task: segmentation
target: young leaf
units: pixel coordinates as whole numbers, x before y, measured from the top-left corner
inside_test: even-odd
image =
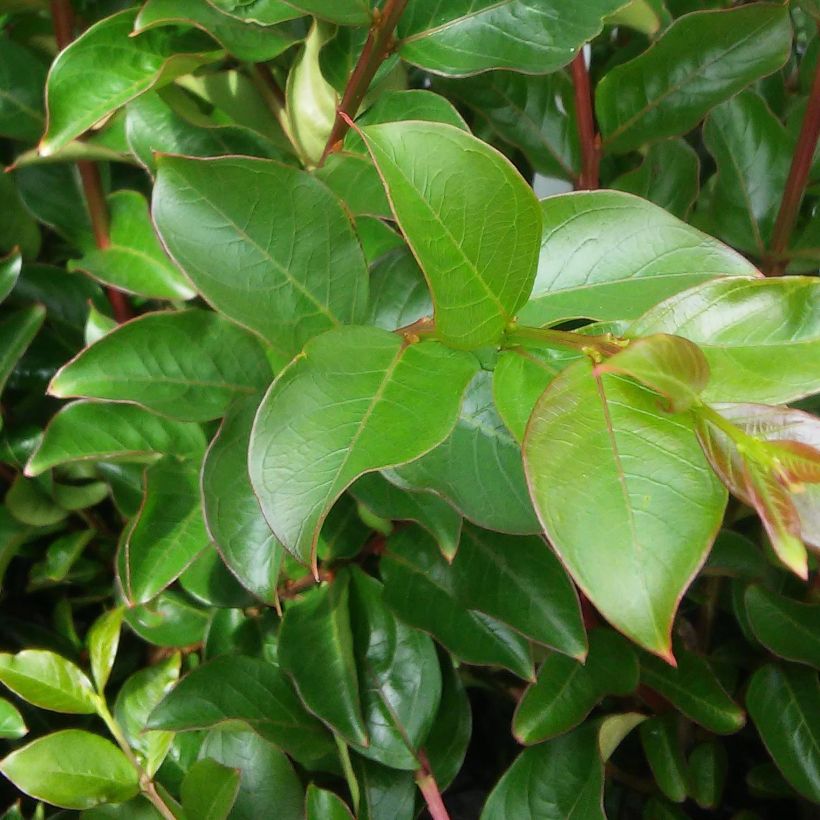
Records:
[[[634,641],[667,659],[671,658],[671,625],[681,596],[706,557],[722,517],[727,496],[699,448],[690,419],[674,417],[657,410],[653,394],[617,376],[597,375],[591,362],[577,362],[555,379],[541,398],[531,418],[523,446],[524,463],[533,499],[549,539],[572,576],[597,608],[615,626]],[[595,515],[585,514],[591,497],[599,512]],[[690,514],[696,506],[699,516]]]
[[[298,353],[309,339],[322,332],[364,318],[367,301],[367,274],[363,255],[343,207],[324,185],[306,173],[271,161],[242,158],[202,160],[161,156],[153,197],[153,217],[165,246],[205,299],[226,316],[258,333],[276,348],[284,363]],[[288,197],[270,197],[270,191],[289,191]]]
[[[48,126],[39,147],[41,155],[47,156],[54,153],[121,106],[162,82],[167,82],[219,56],[209,38],[193,33],[170,31],[152,31],[136,37],[130,37],[137,13],[137,9],[128,9],[101,20],[87,30],[56,57],[49,73],[47,88]],[[105,64],[106,71],[100,75],[96,68]],[[96,82],[88,83],[88,76],[96,76]]]
[[[374,328],[352,327],[325,334],[309,342],[304,351],[276,380],[259,408],[251,436],[249,460],[250,478],[267,521],[283,545],[301,562],[314,562],[319,529],[332,504],[354,480],[366,472],[410,461],[441,442],[453,428],[464,389],[478,364],[469,354],[452,351],[435,342],[408,344],[399,336]]]
[[[155,461],[165,454],[183,457],[195,456],[203,452],[206,444],[202,430],[198,425],[161,418],[137,406],[112,404],[90,401],[76,401],[63,407],[51,420],[39,445],[26,464],[26,475],[36,476],[55,466],[71,463],[102,460],[142,463]]]
[[[81,270],[104,284],[148,298],[178,300],[193,299],[196,292],[164,252],[153,230],[147,206],[142,196],[135,191],[121,190],[109,195],[110,242],[105,248],[90,250],[82,258],[69,262],[69,270]]]
[[[737,252],[675,218],[662,209],[633,195],[614,191],[591,191],[550,197],[542,201],[544,223],[540,257],[531,299],[518,314],[522,324],[545,324],[571,318],[602,320],[634,319],[661,300],[704,281],[727,275],[756,275],[754,267]]]
[[[533,536],[515,538],[465,525],[459,550],[452,565],[453,586],[458,599],[469,608],[481,611],[517,629],[527,637],[579,659],[586,657],[586,641],[576,592],[559,561],[541,538]]]
[[[277,665],[265,660],[239,655],[217,657],[187,674],[152,712],[146,724],[150,729],[160,729],[178,732],[208,728],[237,720],[245,723],[262,737],[299,758],[318,758],[332,749],[328,732],[320,722],[306,711],[285,675]]]
[[[103,803],[120,803],[136,795],[139,789],[137,772],[120,749],[108,740],[85,731],[70,729],[45,736],[12,753],[0,762],[0,771],[22,791],[32,797],[63,808],[81,810],[90,808]]]
[[[679,737],[679,719],[675,713],[649,718],[640,727],[640,737],[643,749],[656,783],[663,794],[670,800],[677,803],[683,802],[686,798],[689,790],[688,775]]]
[[[30,649],[21,651],[15,655],[0,653],[0,682],[20,697],[38,707],[68,714],[91,714],[97,711],[98,701],[92,685],[87,676],[76,665],[51,651]]]
[[[489,616],[463,606],[455,596],[452,570],[429,535],[419,528],[413,527],[396,532],[388,541],[388,547],[380,566],[385,585],[384,600],[402,620],[431,634],[452,653],[468,663],[506,668],[524,679],[534,679],[530,647],[522,636]],[[417,605],[421,601],[425,602],[424,607]]]
[[[711,377],[703,395],[704,401],[784,403],[820,391],[820,373],[814,362],[820,354],[820,283],[816,278],[791,276],[780,278],[759,279],[731,278],[707,282],[670,298],[650,310],[629,327],[628,336],[635,337],[661,332],[682,336],[699,345],[709,364]]]
[[[7,740],[16,740],[21,738],[28,733],[28,729],[20,712],[10,701],[0,698],[0,738]]]
[[[518,0],[451,0],[444,8],[434,0],[417,0],[405,12],[399,24],[400,54],[407,61],[433,72],[453,76],[463,76],[497,68],[510,69],[528,74],[542,74],[554,71],[569,63],[584,43],[597,35],[603,27],[603,19],[624,4],[624,0],[587,0],[582,4],[569,6],[559,0],[541,0],[536,4]]]
[[[109,333],[58,371],[49,387],[51,394],[62,398],[78,396],[136,403],[163,415],[187,421],[204,421],[222,416],[234,398],[255,393],[268,385],[272,376],[264,348],[255,337],[213,312],[196,309],[146,314]]]
[[[283,669],[292,676],[300,696],[309,709],[350,742],[360,745],[368,745],[367,729],[363,717],[358,675],[353,652],[353,638],[349,608],[350,590],[350,576],[344,573],[331,582],[287,607],[279,634],[278,656]]]
[[[542,220],[535,195],[507,159],[479,140],[452,126],[434,123],[405,122],[366,126],[361,132],[383,179],[393,211],[428,281],[433,296],[437,336],[451,346],[469,349],[496,342],[517,310],[526,302],[532,287]]]
[[[624,153],[638,148],[644,143],[685,133],[694,127],[714,105],[729,98],[754,81],[779,69],[787,60],[791,46],[791,29],[787,9],[776,5],[762,3],[719,12],[708,11],[686,15],[676,21],[653,46],[634,59],[609,71],[596,88],[595,106],[605,149]]]
[[[124,607],[117,607],[104,613],[93,623],[86,638],[93,679],[100,694],[104,690],[116,656],[119,643],[121,626],[124,614]]]
[[[239,789],[240,775],[238,770],[226,767],[209,758],[205,758],[196,762],[189,770],[181,786],[181,796],[182,806],[188,817],[204,820],[225,820],[229,817]]]
[[[204,516],[208,531],[225,563],[241,584],[265,602],[272,604],[276,601],[276,587],[284,550],[273,534],[264,517],[250,483],[247,470],[247,457],[251,428],[259,401],[259,396],[249,396],[236,403],[228,412],[219,431],[212,441],[203,463],[201,479]]]
[[[352,820],[353,816],[344,801],[333,792],[318,788],[313,784],[309,784],[306,794],[306,820]]]
[[[767,665],[758,670],[752,677],[746,696],[746,704],[750,715],[769,753],[786,780],[809,801],[820,802],[820,692],[816,671],[804,667]]]

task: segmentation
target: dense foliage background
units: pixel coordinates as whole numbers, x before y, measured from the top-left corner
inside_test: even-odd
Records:
[[[818,2],[745,3],[726,0],[207,0],[0,0],[0,338],[0,578],[1,769],[7,818],[303,818],[545,820],[815,817],[820,795],[820,606],[814,548],[820,547],[820,215]]]

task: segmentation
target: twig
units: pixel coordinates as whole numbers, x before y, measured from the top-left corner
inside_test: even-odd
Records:
[[[809,177],[815,150],[820,134],[820,61],[815,70],[812,87],[780,207],[773,231],[769,257],[766,261],[767,274],[773,276],[783,275],[786,267],[785,253],[788,247]]]
[[[333,572],[329,570],[319,570],[317,578],[311,573],[300,578],[286,581],[282,587],[278,588],[277,593],[279,598],[287,600],[295,597],[315,585],[319,583],[332,580],[334,576]]]
[[[349,123],[342,115],[354,118],[380,65],[388,55],[393,45],[393,33],[409,0],[387,0],[382,11],[374,13],[374,21],[360,56],[348,82],[336,114],[335,120],[318,166],[323,165],[327,157],[343,139],[349,128]]]
[[[416,782],[425,800],[429,812],[433,820],[450,820],[437,783],[430,767],[429,761],[424,751],[420,750],[418,755],[421,767],[415,774]]]
[[[595,189],[599,187],[600,138],[596,131],[593,112],[590,82],[583,48],[571,63],[571,72],[573,80],[577,127],[582,153],[582,166],[580,175],[575,188],[584,189]]]

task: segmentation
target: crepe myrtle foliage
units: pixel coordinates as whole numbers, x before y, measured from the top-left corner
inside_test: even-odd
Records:
[[[0,383],[3,387],[0,439],[0,744],[4,818],[366,820],[809,819],[820,804],[820,590],[815,549],[820,545],[820,157],[819,3],[712,0],[172,0],[0,0]]]

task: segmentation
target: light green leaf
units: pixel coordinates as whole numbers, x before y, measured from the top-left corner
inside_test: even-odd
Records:
[[[757,274],[755,268],[738,253],[677,219],[662,209],[632,195],[613,191],[574,192],[542,200],[544,227],[537,274],[530,302],[519,311],[520,323],[541,325],[571,318],[602,320],[635,319],[644,311],[671,295],[717,276]]]
[[[103,460],[142,463],[155,461],[164,454],[186,457],[201,455],[205,447],[205,439],[201,428],[196,424],[165,419],[134,405],[105,403],[90,401],[76,401],[67,405],[56,414],[46,428],[43,438],[26,465],[26,475],[36,476],[55,466],[70,463]]]
[[[674,417],[658,410],[655,395],[617,376],[597,375],[591,362],[577,362],[555,378],[536,406],[523,445],[524,463],[532,496],[548,537],[573,578],[607,620],[635,642],[666,658],[671,658],[671,626],[680,598],[707,556],[725,509],[726,492],[709,466],[697,442],[691,420],[685,416]],[[591,497],[595,499],[597,515],[583,515]]]
[[[608,17],[605,21],[610,25],[627,26],[649,36],[656,34],[660,28],[671,20],[670,15],[664,6],[663,0],[631,0],[626,6]]]
[[[204,820],[225,820],[229,817],[240,786],[240,774],[238,770],[224,766],[206,757],[193,764],[182,783],[181,790],[182,806],[188,817]]]
[[[19,521],[34,527],[46,527],[59,523],[67,517],[68,512],[53,501],[48,489],[48,479],[32,479],[18,473],[6,495],[4,501],[10,513]]]
[[[124,324],[99,340],[58,371],[49,387],[50,394],[63,398],[77,396],[135,403],[161,414],[186,421],[204,421],[222,416],[234,398],[256,393],[270,382],[272,374],[263,346],[255,337],[213,312],[197,309],[183,311],[150,313]]]
[[[526,302],[532,286],[541,227],[540,211],[533,192],[506,158],[483,142],[452,126],[435,123],[404,122],[366,126],[361,132],[383,179],[394,213],[428,281],[433,295],[437,336],[453,347],[472,348],[496,342],[515,312]]]
[[[152,227],[146,203],[141,195],[135,191],[121,190],[109,196],[108,203],[110,222],[110,243],[106,248],[89,251],[82,258],[69,262],[69,270],[83,271],[104,284],[147,298],[178,300],[192,299],[197,293],[167,256],[161,247]]]
[[[792,276],[772,279],[729,278],[708,282],[672,297],[652,309],[630,326],[628,336],[635,337],[659,332],[680,335],[699,345],[710,367],[711,379],[703,394],[704,402],[758,402],[774,404],[788,402],[820,391],[820,369],[815,365],[820,352],[820,282],[815,278]]]
[[[269,161],[241,158],[202,160],[163,156],[153,196],[153,217],[166,247],[203,296],[222,313],[259,334],[277,348],[284,363],[301,350],[305,342],[320,332],[362,319],[367,307],[367,280],[365,262],[347,213],[325,186],[307,173]],[[270,191],[289,191],[289,197],[270,197]]]
[[[312,14],[322,19],[344,25],[360,25],[370,23],[372,13],[369,0],[334,0],[330,3],[325,0],[286,0],[287,4],[306,13]]]
[[[36,140],[43,131],[44,122],[43,89],[45,85],[46,69],[42,62],[31,51],[5,35],[0,41],[0,135],[29,142]]]
[[[47,83],[48,126],[39,148],[42,155],[52,154],[121,106],[162,82],[166,82],[218,57],[209,38],[198,33],[182,33],[172,30],[151,31],[135,37],[130,36],[137,13],[137,9],[128,9],[98,21],[60,53],[52,64]],[[99,74],[98,67],[106,65],[105,73]],[[88,83],[89,76],[95,76],[95,82]]]
[[[104,803],[118,803],[129,799],[139,792],[137,772],[120,749],[108,740],[85,731],[69,729],[42,737],[6,757],[0,764],[0,771],[22,791],[30,796],[64,808],[83,810]]]
[[[463,390],[478,366],[474,358],[431,341],[408,345],[400,336],[375,328],[355,327],[324,334],[308,343],[303,353],[278,377],[260,406],[251,436],[249,463],[251,481],[269,525],[283,545],[302,562],[314,562],[318,533],[331,506],[353,481],[366,472],[410,461],[441,442],[454,426]]]
[[[104,690],[115,659],[119,643],[120,631],[124,613],[124,607],[118,607],[104,613],[92,624],[86,639],[93,678],[100,693]]]
[[[97,309],[93,303],[89,307],[89,312],[84,331],[84,338],[86,346],[89,346],[118,326],[117,321]]]
[[[706,11],[685,15],[677,20],[652,47],[634,59],[609,71],[597,86],[595,97],[595,107],[605,150],[621,152],[633,150],[648,142],[688,132],[704,117],[711,107],[731,97],[750,83],[779,69],[788,58],[791,48],[791,28],[787,9],[778,5],[761,3],[723,11]]]
[[[25,724],[24,720],[18,709],[10,701],[0,698],[0,738],[7,740],[16,740],[21,738],[28,733],[28,729]]]
[[[72,714],[91,714],[96,712],[98,700],[90,680],[76,665],[51,651],[30,649],[21,651],[15,655],[0,653],[0,681],[18,696],[38,707],[54,711]]]

